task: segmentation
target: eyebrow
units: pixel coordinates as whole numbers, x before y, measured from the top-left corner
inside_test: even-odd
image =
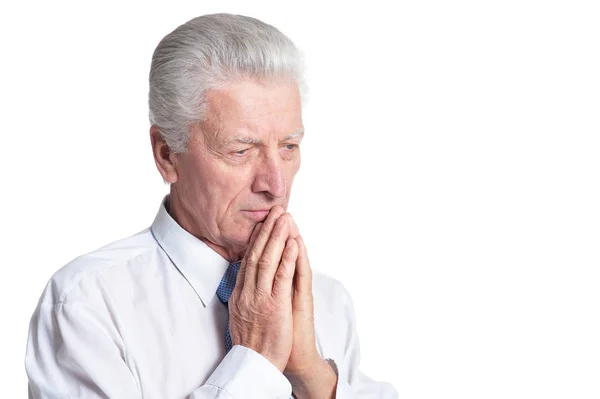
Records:
[[[224,145],[228,145],[235,142],[245,144],[257,144],[259,145],[264,143],[261,139],[250,137],[233,137],[232,139],[227,141]],[[283,141],[291,140],[297,137],[300,137],[304,135],[304,129],[302,128],[289,135],[283,138],[280,142],[285,142]]]

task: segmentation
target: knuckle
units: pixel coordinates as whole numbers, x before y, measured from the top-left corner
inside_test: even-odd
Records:
[[[265,302],[265,300],[269,295],[262,286],[261,287],[260,285],[256,287],[255,296],[255,298],[254,298],[257,303],[261,303]]]
[[[274,280],[274,284],[280,284],[284,282],[289,282],[289,281],[293,276],[291,267],[283,267],[285,268],[280,268],[275,276]]]
[[[271,232],[271,237],[279,238],[281,236],[282,232],[282,227],[278,220]]]
[[[299,251],[299,247],[298,244],[294,238],[290,237],[289,239],[288,237],[287,247],[288,247],[290,252],[297,255]]]
[[[249,308],[251,303],[252,303],[253,297],[250,293],[245,290],[243,290],[240,294],[239,296],[234,303],[235,309],[238,310],[245,309]]]
[[[269,261],[263,257],[258,262],[258,268],[261,269],[262,269],[270,267]]]
[[[279,296],[281,292],[281,286],[284,282],[285,284],[285,279],[283,277],[279,276],[277,276],[275,280],[275,283],[273,293],[274,298],[280,297]]]
[[[276,227],[281,231],[288,231],[292,220],[290,214],[288,213],[284,213],[277,221]]]
[[[295,232],[294,237],[297,235],[297,231],[298,229],[296,224],[291,214],[287,213],[286,219],[290,233]]]
[[[285,215],[287,214],[282,214],[282,215],[278,217],[275,223],[275,227],[278,227],[284,225],[286,223],[286,219]]]
[[[297,255],[296,251],[294,250],[293,245],[292,246],[288,246],[288,247],[283,256],[284,260],[289,263],[293,261]]]
[[[254,265],[257,263],[259,255],[257,250],[256,248],[252,248],[249,252],[247,258],[246,265]]]
[[[265,223],[262,227],[258,233],[257,238],[257,239],[264,239],[267,235],[268,237],[269,225],[270,224]]]

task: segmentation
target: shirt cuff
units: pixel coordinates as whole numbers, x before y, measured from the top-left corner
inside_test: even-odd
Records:
[[[283,374],[268,360],[252,349],[236,344],[227,354],[205,384],[215,386],[225,391],[234,398],[274,398],[289,399],[292,391],[291,384]]]

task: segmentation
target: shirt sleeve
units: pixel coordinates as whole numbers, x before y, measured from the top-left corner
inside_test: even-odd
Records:
[[[115,324],[108,315],[98,311],[88,303],[78,301],[74,303],[61,303],[53,306],[40,304],[32,317],[25,360],[25,364],[29,382],[29,399],[97,399],[101,398],[122,399],[143,398],[142,390],[134,373],[128,366],[126,349]],[[189,395],[188,399],[203,399],[218,398],[227,399],[250,398],[290,398],[291,385],[282,373],[263,356],[248,348],[236,345],[225,357],[206,382]]]
[[[346,331],[343,336],[343,357],[338,361],[331,359],[327,359],[329,363],[338,376],[338,381],[336,391],[336,399],[399,399],[398,393],[393,386],[385,382],[376,381],[366,375],[359,369],[360,359],[360,348],[359,341],[356,330],[356,320],[353,302],[347,291],[343,287],[344,305],[343,313],[346,317]]]
[[[203,387],[198,388],[189,399],[206,399],[219,397],[224,399],[253,398],[261,399],[266,398],[289,399],[292,391],[291,385],[285,376],[269,361],[261,355],[253,350],[243,346],[235,345],[208,379]]]

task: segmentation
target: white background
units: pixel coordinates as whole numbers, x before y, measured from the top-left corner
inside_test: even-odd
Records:
[[[403,398],[600,398],[600,14],[596,1],[510,1],[299,2],[265,1],[136,3],[123,1],[97,2],[3,2],[0,11],[1,185],[0,374],[1,398],[26,398],[26,379],[23,362],[29,318],[50,275],[72,258],[149,226],[166,191],[152,160],[148,136],[147,79],[152,51],[160,39],[178,25],[200,14],[224,11],[254,16],[276,26],[292,38],[306,54],[310,97],[305,109],[306,136],[303,145],[303,164],[295,184],[290,210],[306,240],[312,265],[342,281],[354,297],[363,352],[362,370],[375,378],[394,383]]]

